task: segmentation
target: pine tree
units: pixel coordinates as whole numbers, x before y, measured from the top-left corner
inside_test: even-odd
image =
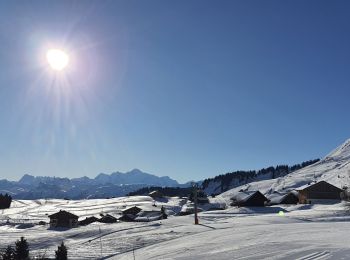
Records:
[[[10,195],[6,194],[5,195],[1,194],[0,195],[0,209],[3,209],[10,208],[11,203],[12,201],[12,197]]]
[[[28,244],[25,238],[23,237],[21,237],[19,241],[18,239],[15,244],[15,259],[18,260],[25,260],[29,259],[29,249]]]
[[[0,259],[7,260],[13,260],[15,259],[14,250],[11,246],[8,246],[5,251],[5,253],[4,251],[1,255],[2,258]]]
[[[165,209],[163,205],[161,208],[161,211],[162,219],[167,219],[167,214]]]
[[[65,245],[64,246],[64,242],[62,242],[60,246],[59,245],[57,251],[55,251],[55,259],[58,260],[65,260],[69,259],[67,257],[67,249]]]

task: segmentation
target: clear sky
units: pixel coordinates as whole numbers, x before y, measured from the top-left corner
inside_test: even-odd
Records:
[[[201,179],[235,170],[254,169],[285,163],[292,164],[323,156],[350,137],[349,104],[350,90],[350,1],[279,1],[215,1],[191,0],[169,1],[100,0],[96,1],[0,1],[0,178],[15,180],[26,174],[68,177],[95,176],[101,172],[126,171],[135,168],[158,175],[167,175],[182,182]],[[70,63],[63,72],[52,72],[45,60],[46,51],[53,47],[65,49],[70,56]]]

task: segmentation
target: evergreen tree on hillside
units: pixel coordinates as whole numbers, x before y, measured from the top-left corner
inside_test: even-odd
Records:
[[[202,183],[202,189],[208,188],[210,183],[219,183],[220,191],[215,191],[219,193],[229,190],[228,189],[252,182],[261,179],[273,179],[284,176],[290,173],[313,164],[319,162],[319,158],[314,160],[311,160],[300,163],[302,164],[297,164],[292,166],[284,165],[277,165],[276,167],[272,166],[255,171],[237,171],[231,172],[224,174],[219,175],[212,178],[205,179]]]
[[[15,244],[15,259],[18,260],[28,260],[29,258],[29,247],[27,242],[25,238],[23,237],[21,237],[19,241],[18,239]]]
[[[10,246],[8,246],[5,251],[1,254],[1,259],[4,260],[15,260],[15,254],[14,249]]]
[[[69,259],[67,257],[67,249],[65,245],[64,246],[64,242],[62,242],[60,246],[59,245],[57,251],[55,251],[55,259],[58,260],[65,260]]]
[[[197,193],[197,198],[207,198],[207,194],[202,190],[198,190]],[[194,191],[192,191],[189,195],[189,200],[193,202],[194,200]]]
[[[0,195],[0,209],[3,209],[10,208],[11,203],[12,201],[12,197],[10,195],[6,194],[5,195],[1,194]]]

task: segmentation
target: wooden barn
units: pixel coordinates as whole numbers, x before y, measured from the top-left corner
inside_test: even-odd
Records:
[[[104,223],[115,223],[117,222],[117,218],[114,217],[114,216],[107,214],[105,215],[103,215],[99,220],[99,222]]]
[[[269,205],[288,204],[296,204],[299,202],[298,193],[297,191],[292,191],[285,193],[275,192],[268,196],[269,201],[268,203]]]
[[[139,213],[139,212],[143,210],[141,208],[136,206],[132,206],[132,207],[127,208],[122,211],[123,216],[124,215],[129,214],[135,215]]]
[[[341,200],[341,194],[343,190],[325,181],[319,181],[321,182],[314,183],[300,187],[296,190],[299,192],[299,203],[307,204],[310,203],[320,200]]]
[[[263,207],[268,200],[260,191],[250,191],[246,192],[239,192],[232,197],[231,199],[232,201],[231,206],[248,207]]]
[[[78,216],[66,211],[62,210],[61,210],[58,212],[48,216],[50,219],[50,227],[54,228],[59,227],[73,228],[78,226]]]
[[[141,208],[136,206],[132,206],[122,211],[122,216],[118,219],[121,221],[134,221],[138,213],[139,213],[143,210]]]
[[[79,225],[83,226],[88,225],[95,222],[98,222],[99,220],[97,217],[93,216],[89,217],[87,217],[83,220],[79,221]]]

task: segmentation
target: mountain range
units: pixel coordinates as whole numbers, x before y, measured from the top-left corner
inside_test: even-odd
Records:
[[[7,193],[15,198],[20,199],[58,198],[78,199],[91,198],[102,198],[127,195],[126,194],[146,186],[163,186],[172,187],[185,186],[167,176],[159,177],[158,176],[143,172],[137,169],[134,169],[126,173],[116,172],[109,174],[101,173],[92,179],[86,176],[79,178],[66,178],[42,176],[34,176],[26,174],[18,181],[0,180],[0,193]]]
[[[281,165],[274,167],[270,167],[256,171],[238,171],[221,175],[198,182],[196,183],[208,194],[218,194],[223,192],[223,196],[228,196],[238,190],[252,191],[253,190],[259,190],[265,194],[268,194],[276,191],[281,192],[291,190],[308,183],[323,180],[327,181],[340,188],[350,188],[350,139],[349,139],[321,160],[313,160],[304,162],[301,164],[291,166],[285,165]],[[135,169],[125,173],[117,172],[109,174],[101,173],[92,179],[86,176],[79,178],[67,178],[40,176],[34,176],[26,174],[18,181],[0,180],[0,193],[8,193],[14,198],[21,199],[60,198],[77,199],[100,198],[123,196],[130,193],[145,187],[189,187],[191,182],[181,184],[167,176],[160,177]]]

